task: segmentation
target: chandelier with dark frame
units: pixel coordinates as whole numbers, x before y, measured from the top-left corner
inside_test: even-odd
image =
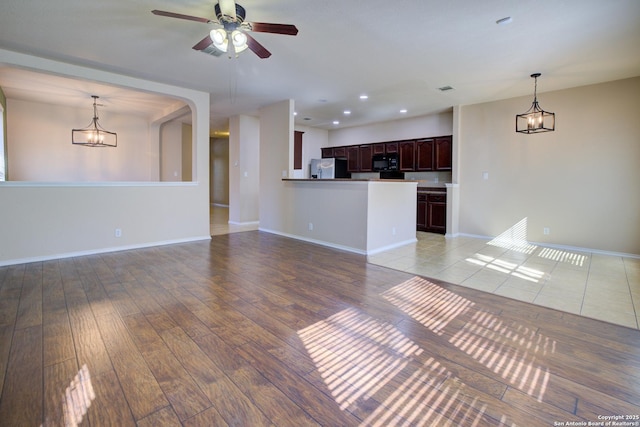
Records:
[[[106,130],[100,125],[97,110],[97,99],[100,97],[96,95],[92,95],[93,101],[93,108],[94,112],[92,120],[86,128],[72,130],[72,144],[93,147],[117,147],[117,134]]]

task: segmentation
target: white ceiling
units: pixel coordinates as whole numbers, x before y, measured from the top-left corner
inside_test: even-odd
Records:
[[[56,0],[4,1],[0,18],[0,47],[54,59],[204,91],[211,93],[212,130],[226,128],[226,118],[236,114],[254,114],[260,107],[285,99],[294,99],[297,112],[296,123],[330,129],[438,112],[460,104],[468,104],[533,94],[532,72],[543,73],[537,84],[539,93],[640,75],[640,1],[636,0],[273,0],[240,0],[247,11],[246,21],[295,24],[299,31],[297,37],[252,32],[253,36],[273,53],[269,59],[260,59],[248,50],[236,59],[209,56],[190,48],[207,35],[212,25],[152,15],[150,10],[157,9],[214,19],[213,0]],[[95,87],[71,85],[64,89],[62,81],[0,67],[0,84],[10,97],[25,92],[44,92],[53,88],[90,104],[87,93],[104,90],[106,101],[126,98],[131,106],[137,98],[147,110],[169,100]],[[512,16],[512,23],[497,26],[497,19]],[[449,85],[455,89],[443,93],[437,88]],[[366,93],[370,99],[361,102],[358,95]],[[352,112],[348,117],[342,113],[346,108]]]

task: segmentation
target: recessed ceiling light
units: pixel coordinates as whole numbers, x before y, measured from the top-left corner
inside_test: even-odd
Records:
[[[508,24],[512,22],[512,18],[509,16],[500,19],[496,21],[496,24],[500,25],[504,25]]]
[[[351,111],[349,110],[344,110],[344,115],[350,115],[351,113]]]
[[[340,122],[336,120],[334,120],[333,123],[334,125],[338,125]]]
[[[406,109],[401,109],[399,112],[403,114],[406,113],[407,113],[408,110]]]
[[[297,116],[297,112],[295,110],[293,114],[295,116]]]
[[[362,94],[361,96],[360,94],[360,99],[363,100],[364,100],[368,99],[368,95],[364,94]]]

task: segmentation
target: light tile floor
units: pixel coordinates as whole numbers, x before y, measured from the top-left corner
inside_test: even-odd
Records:
[[[537,246],[524,241],[510,241],[502,239],[488,240],[466,237],[445,239],[443,235],[418,232],[418,242],[368,257],[371,263],[428,277],[547,307],[638,329],[640,324],[640,258],[601,255],[596,253],[568,251]]]

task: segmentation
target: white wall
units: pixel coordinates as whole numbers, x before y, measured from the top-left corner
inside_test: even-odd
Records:
[[[385,122],[378,123],[370,125],[353,127],[333,130],[329,131],[329,146],[338,146],[370,143],[436,136],[451,135],[453,124],[453,115],[451,111],[436,114]]]
[[[7,102],[7,144],[8,160],[11,170],[11,180],[22,181],[61,182],[110,181],[144,181],[157,180],[156,176],[151,176],[151,162],[157,160],[157,154],[152,156],[148,120],[139,116],[118,114],[99,110],[100,122],[103,127],[118,134],[118,146],[114,148],[96,148],[71,145],[71,129],[87,127],[93,116],[93,109],[88,99],[88,108],[74,108],[57,105],[39,103],[9,98]]]
[[[287,223],[292,217],[292,205],[284,188],[283,179],[293,174],[293,114],[293,100],[285,100],[260,109],[260,193],[259,197],[260,229],[271,231],[281,231],[287,229]]]
[[[48,72],[74,78],[84,79],[167,95],[185,101],[193,112],[193,141],[197,163],[195,167],[198,181],[187,183],[95,183],[73,184],[0,182],[0,199],[2,203],[2,220],[0,224],[0,265],[106,251],[209,238],[208,156],[209,152],[209,94],[134,78],[17,53],[0,49],[0,64]],[[122,237],[118,238],[114,235],[115,228],[122,229]]]
[[[526,135],[515,133],[515,115],[528,109],[532,100],[531,96],[461,107],[459,152],[460,158],[460,233],[496,237],[526,218],[526,237],[529,241],[630,254],[640,254],[640,119],[640,77],[537,95],[542,108],[556,113],[556,132]],[[549,227],[550,235],[543,235],[543,227]],[[488,172],[489,180],[482,179],[483,172]]]
[[[165,182],[178,181],[182,181],[182,124],[177,121],[170,121],[160,127],[160,180]]]
[[[251,116],[242,115],[231,117],[229,123],[230,134],[229,141],[229,223],[244,224],[255,223],[259,221],[260,166],[260,119]]]

